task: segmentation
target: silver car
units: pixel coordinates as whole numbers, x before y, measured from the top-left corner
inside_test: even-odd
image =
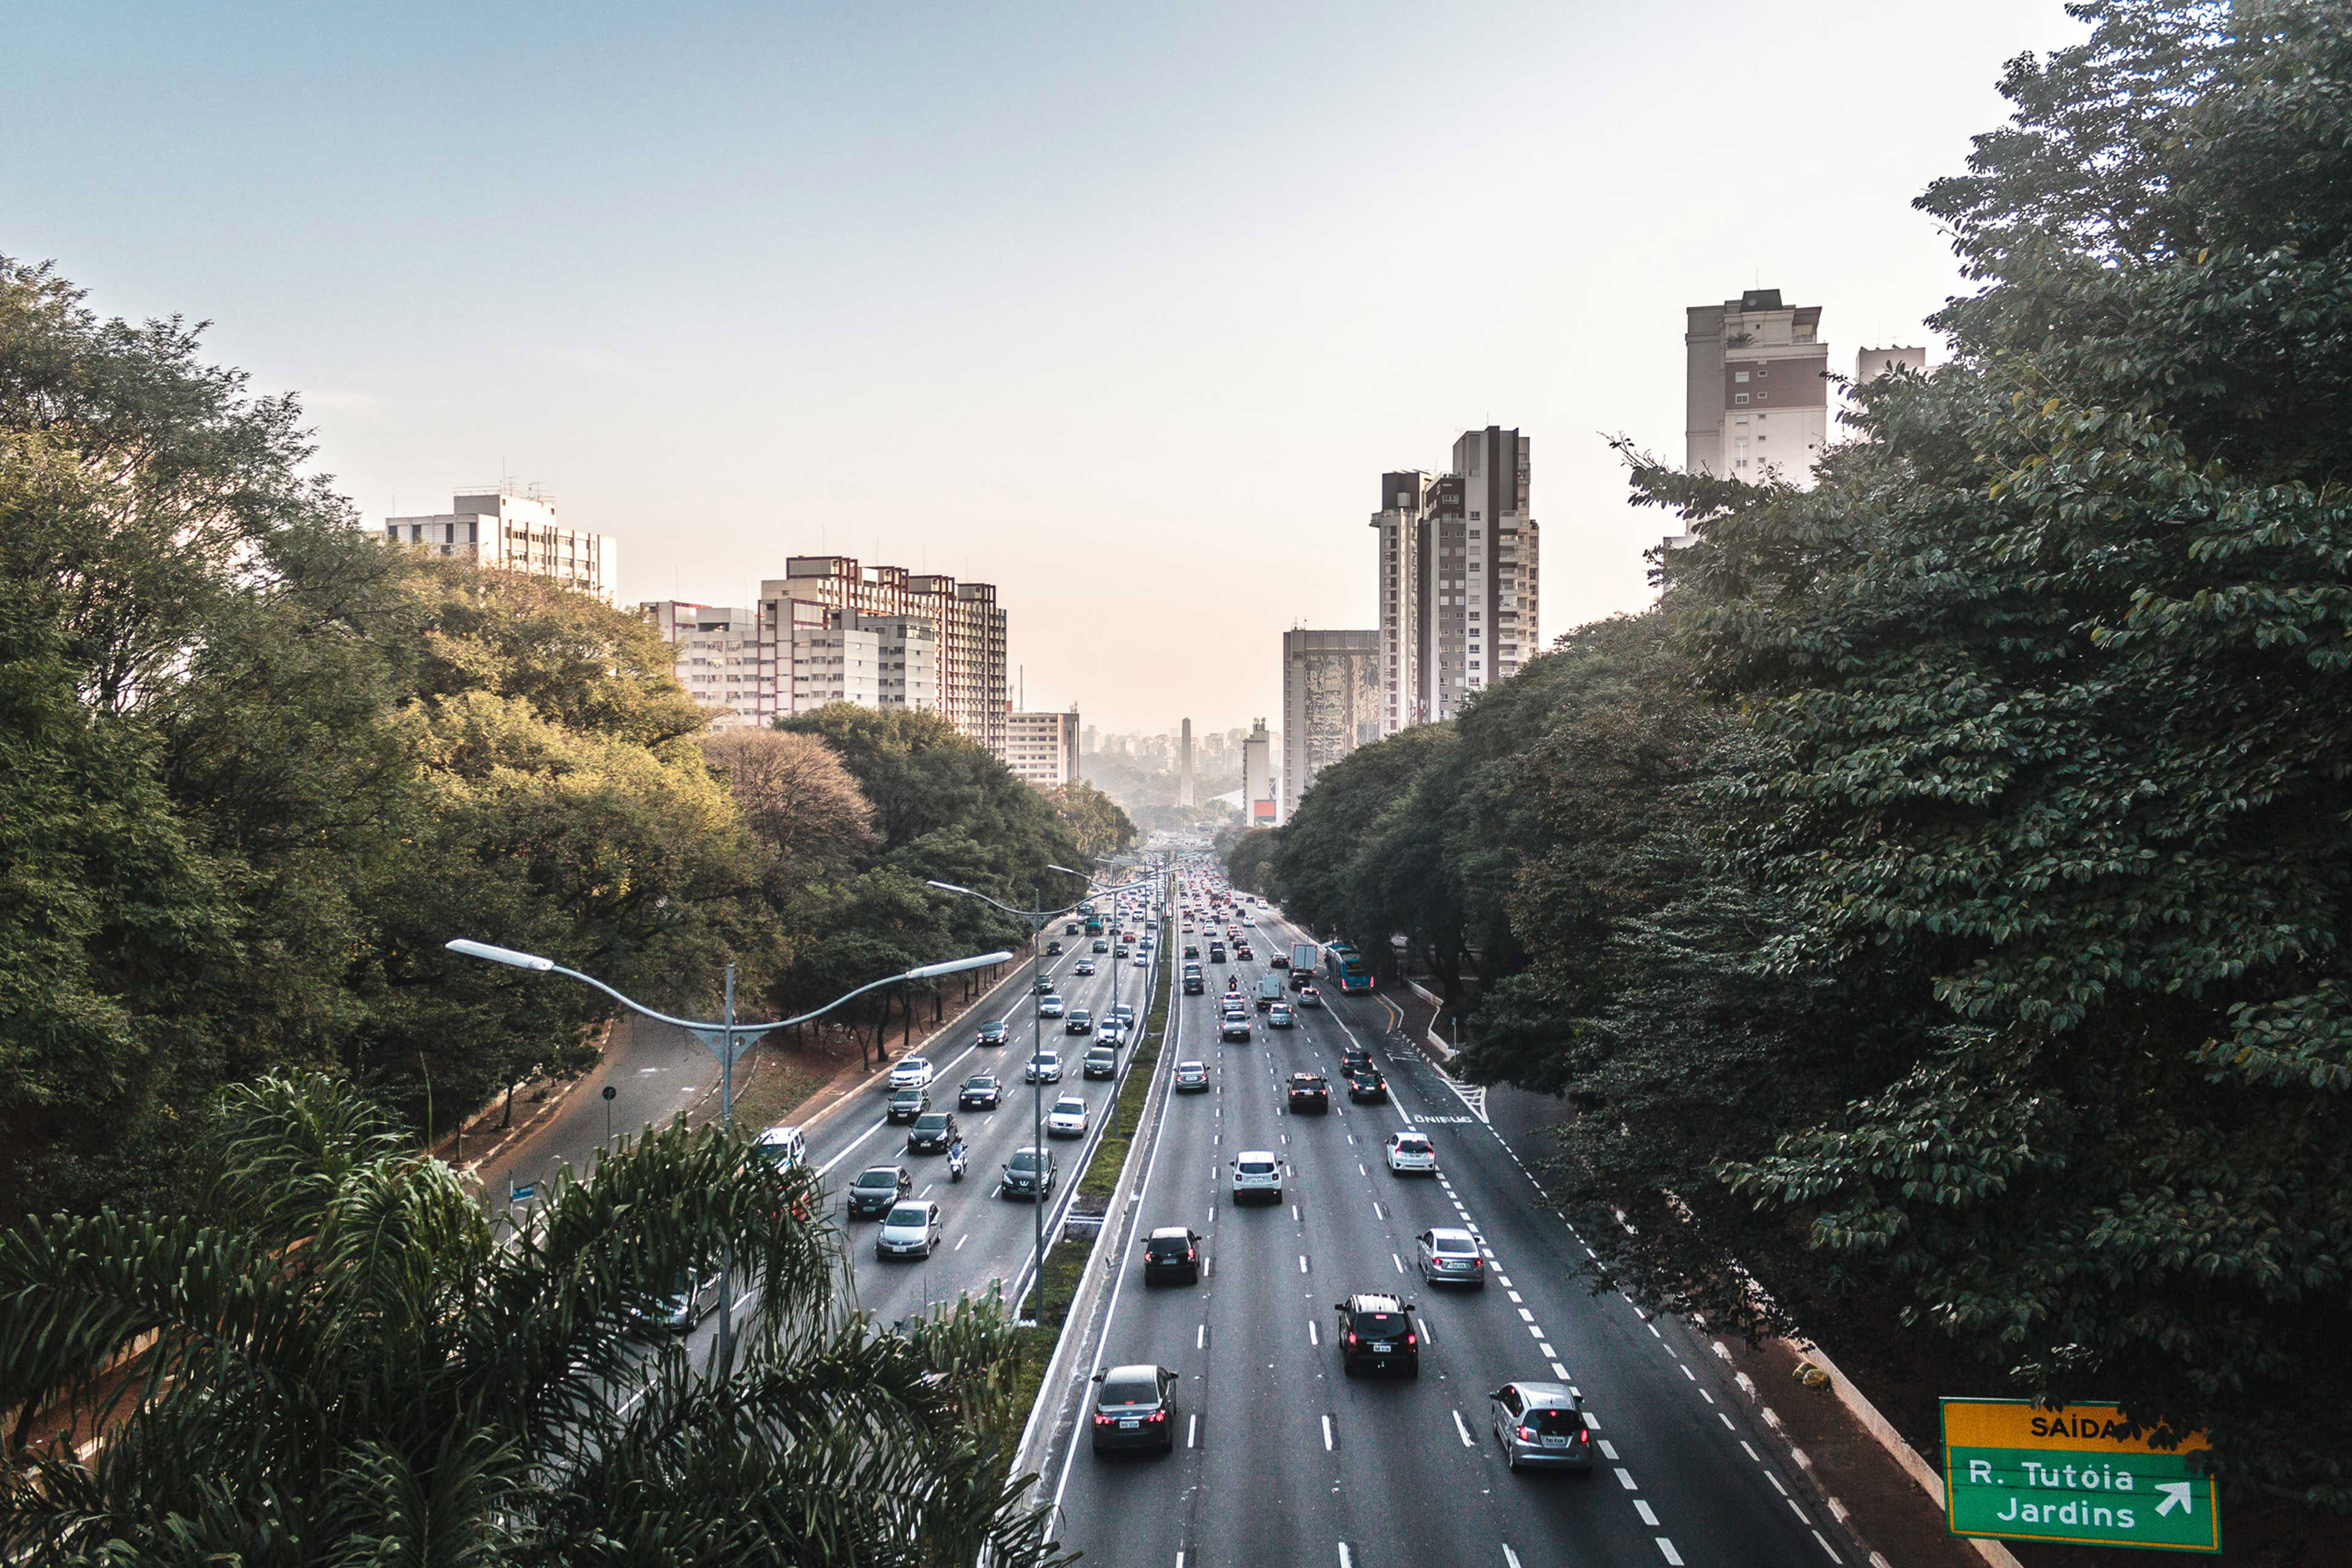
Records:
[[[1475,1237],[1467,1230],[1450,1227],[1427,1229],[1417,1237],[1419,1270],[1425,1281],[1484,1287],[1486,1280],[1485,1264]]]
[[[943,1229],[940,1205],[926,1199],[898,1203],[886,1216],[877,1235],[877,1257],[884,1260],[898,1258],[928,1258],[940,1243]]]
[[[1591,1445],[1580,1402],[1566,1384],[1555,1382],[1519,1382],[1506,1384],[1489,1393],[1490,1426],[1504,1449],[1508,1468],[1546,1468],[1575,1469],[1590,1475],[1592,1468]]]

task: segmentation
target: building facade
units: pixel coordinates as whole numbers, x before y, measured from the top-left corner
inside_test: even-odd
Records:
[[[617,571],[617,542],[613,537],[559,525],[553,501],[544,491],[505,481],[494,486],[467,488],[456,493],[450,513],[386,518],[383,527],[384,542],[549,578],[612,605]]]
[[[1828,347],[1820,338],[1821,306],[1787,307],[1779,289],[1751,289],[1736,300],[1686,309],[1686,471],[1753,481],[1773,475],[1801,486],[1811,484],[1815,463],[1827,444],[1829,417]]]
[[[1391,734],[1412,724],[1450,719],[1469,696],[1515,674],[1539,650],[1540,553],[1538,526],[1531,514],[1531,444],[1516,429],[1491,426],[1465,433],[1454,445],[1450,472],[1393,471],[1382,475],[1381,508],[1370,520],[1376,532],[1381,734]]]
[[[1010,770],[1025,783],[1043,791],[1079,781],[1081,730],[1079,712],[1074,710],[1065,712],[1014,711],[1006,715],[1003,759]]]
[[[1382,641],[1379,630],[1329,631],[1297,629],[1284,633],[1284,722],[1282,730],[1281,818],[1293,819],[1301,797],[1321,770],[1382,735],[1384,700],[1381,677]]]
[[[1242,808],[1244,822],[1250,826],[1275,826],[1281,821],[1280,803],[1275,773],[1272,739],[1262,718],[1255,721],[1253,729],[1242,742],[1244,781]]]
[[[807,623],[817,610],[886,619],[918,618],[929,622],[937,636],[931,705],[962,734],[1003,755],[1008,704],[1005,615],[993,584],[959,582],[946,575],[917,574],[894,566],[862,567],[854,558],[836,556],[788,557],[784,578],[762,582],[761,609],[770,643],[761,655],[763,683],[772,663],[780,684],[788,679],[791,628]]]
[[[757,616],[751,610],[670,601],[640,604],[639,610],[674,647],[677,679],[706,713],[712,730],[748,727],[760,723],[758,702],[761,641]]]
[[[1178,805],[1183,807],[1192,807],[1196,802],[1196,784],[1192,721],[1188,717],[1181,721],[1181,752],[1178,783]]]

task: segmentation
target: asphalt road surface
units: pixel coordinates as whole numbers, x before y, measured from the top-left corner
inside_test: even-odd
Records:
[[[1270,1563],[1381,1568],[1388,1564],[1736,1563],[1747,1568],[1821,1568],[1856,1561],[1849,1538],[1804,1502],[1703,1340],[1671,1320],[1648,1322],[1620,1295],[1597,1297],[1571,1273],[1582,1245],[1546,1205],[1506,1138],[1420,1054],[1386,1039],[1391,1014],[1373,997],[1328,998],[1288,1032],[1259,1028],[1252,1045],[1218,1045],[1213,1005],[1230,973],[1249,991],[1268,957],[1303,937],[1265,915],[1255,963],[1208,967],[1208,994],[1178,998],[1181,1034],[1161,1058],[1207,1060],[1214,1091],[1162,1100],[1132,1231],[1105,1234],[1127,1257],[1099,1333],[1074,1348],[1037,1459],[1067,1544],[1094,1563],[1159,1568]],[[1561,1379],[1580,1391],[1594,1426],[1592,1474],[1508,1472],[1487,1425],[1487,1391],[1510,1379]],[[1086,1372],[1132,1362],[1155,1362],[1180,1373],[1181,1431],[1169,1456],[1092,1455],[1080,1420]],[[1333,1342],[1334,1304],[1351,1291],[1395,1290],[1413,1302],[1423,1345],[1420,1378],[1344,1376]],[[1440,1225],[1474,1228],[1488,1255],[1489,1283],[1482,1291],[1427,1287],[1414,1272],[1415,1237]],[[1203,1234],[1210,1272],[1199,1286],[1143,1286],[1135,1239],[1150,1227],[1181,1223]],[[1234,1208],[1227,1200],[1227,1161],[1245,1147],[1276,1150],[1290,1163],[1281,1205]],[[1381,1155],[1388,1136],[1409,1122],[1431,1135],[1442,1161],[1439,1179],[1392,1176]],[[1350,1037],[1368,1047],[1392,1086],[1390,1103],[1349,1105],[1338,1067]],[[1334,1081],[1328,1115],[1287,1115],[1282,1089],[1290,1072],[1312,1066]]]

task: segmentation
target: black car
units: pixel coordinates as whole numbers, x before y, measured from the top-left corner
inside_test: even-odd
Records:
[[[1269,959],[1269,968],[1286,971],[1291,966],[1288,956],[1277,951]]]
[[[1082,1075],[1086,1079],[1108,1079],[1116,1078],[1118,1073],[1118,1054],[1115,1047],[1098,1046],[1088,1049],[1084,1058]]]
[[[1000,1195],[1007,1197],[1027,1197],[1041,1201],[1050,1194],[1058,1176],[1053,1151],[1025,1146],[1017,1150],[1004,1168],[998,1188]]]
[[[1198,1283],[1202,1272],[1199,1244],[1201,1237],[1182,1226],[1155,1228],[1142,1244],[1144,1280],[1149,1283],[1166,1278],[1188,1283]]]
[[[1413,1304],[1386,1293],[1369,1292],[1353,1295],[1335,1304],[1339,1317],[1338,1339],[1346,1374],[1372,1370],[1402,1370],[1409,1376],[1419,1376],[1419,1338],[1410,1317]]]
[[[1384,1078],[1377,1069],[1368,1065],[1349,1074],[1349,1090],[1350,1100],[1358,1103],[1379,1102],[1387,1099],[1387,1089]]]
[[[1177,1374],[1172,1370],[1148,1363],[1116,1366],[1095,1376],[1097,1388],[1091,1421],[1093,1448],[1097,1452],[1121,1448],[1172,1449],[1178,1418],[1176,1396]]]
[[[1045,956],[1056,956],[1061,954],[1064,951],[1063,943],[1058,940],[1048,940],[1044,952]]]
[[[907,1137],[907,1148],[909,1152],[943,1152],[961,1137],[960,1129],[952,1113],[932,1111],[919,1116],[909,1129]]]
[[[878,1217],[885,1215],[903,1198],[911,1194],[913,1187],[911,1175],[903,1165],[878,1164],[867,1168],[857,1176],[848,1191],[847,1210],[850,1218]]]
[[[1327,1079],[1318,1074],[1301,1072],[1293,1074],[1288,1086],[1288,1106],[1292,1113],[1328,1113],[1330,1106],[1329,1088]]]
[[[1056,983],[1051,976],[1038,975],[1033,983],[1033,994],[1042,995],[1052,994],[1056,988]]]
[[[894,1091],[888,1100],[887,1120],[891,1123],[914,1121],[929,1110],[929,1097],[926,1089],[909,1088]]]
[[[1091,952],[1097,954],[1105,953],[1110,951],[1110,944],[1107,939],[1097,938],[1091,942]]]
[[[966,1080],[959,1091],[958,1107],[961,1110],[998,1109],[1002,1101],[1002,1087],[994,1074],[974,1074]]]
[[[1197,960],[1201,957],[1199,945],[1192,943],[1186,943],[1183,949],[1182,957],[1187,960]]]
[[[1064,930],[1065,935],[1077,935],[1081,933],[1082,928],[1081,922],[1075,921],[1066,922]]]
[[[1007,1036],[1006,1026],[1002,1020],[993,1020],[980,1026],[975,1041],[976,1045],[985,1047],[1002,1046],[1005,1043]]]
[[[1196,973],[1189,973],[1183,978],[1182,986],[1185,994],[1202,994],[1205,989],[1203,977]]]
[[[1227,962],[1227,954],[1224,946],[1221,943],[1213,942],[1209,949],[1208,962],[1221,963]]]
[[[1360,1045],[1351,1043],[1342,1049],[1342,1070],[1351,1074],[1359,1070],[1372,1068],[1372,1065],[1369,1051]]]

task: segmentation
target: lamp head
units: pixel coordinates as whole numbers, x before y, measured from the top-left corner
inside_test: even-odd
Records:
[[[509,966],[542,973],[552,970],[555,966],[553,960],[520,951],[464,939],[454,939],[446,943],[446,949],[462,954]]]
[[[1009,961],[1013,955],[1009,951],[1000,951],[947,962],[917,967],[905,972],[899,978],[911,981],[931,978],[992,965]]]

